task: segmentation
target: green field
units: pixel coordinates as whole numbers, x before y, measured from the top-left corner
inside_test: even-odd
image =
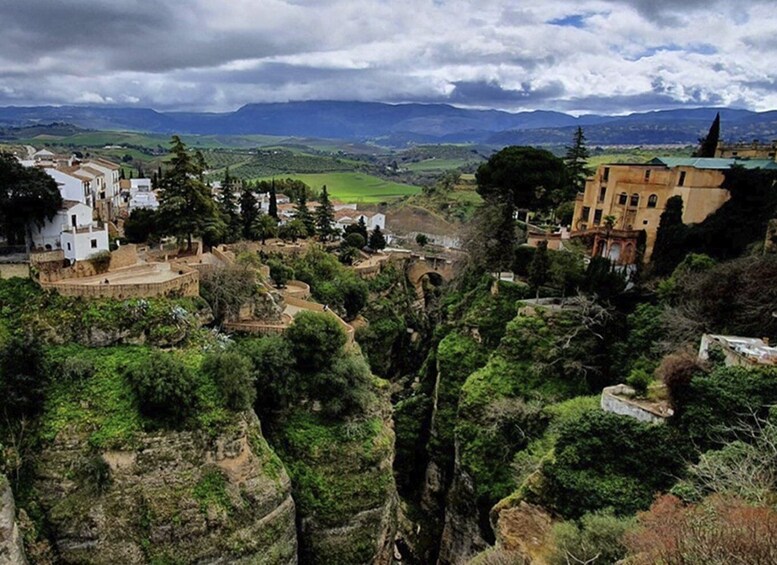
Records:
[[[329,193],[332,198],[345,202],[376,203],[393,200],[420,192],[420,188],[415,186],[387,181],[368,174],[352,172],[336,172],[332,173],[299,174],[279,175],[285,178],[299,179],[317,191],[326,184]],[[266,177],[258,180],[270,180]]]
[[[434,158],[421,161],[404,164],[401,166],[415,172],[434,171],[444,171],[456,169],[467,166],[473,162],[472,160],[456,159],[447,159]]]

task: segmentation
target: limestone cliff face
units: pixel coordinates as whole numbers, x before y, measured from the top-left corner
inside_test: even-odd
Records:
[[[61,563],[126,564],[157,562],[292,564],[297,563],[297,543],[295,525],[295,505],[291,495],[291,484],[285,468],[263,438],[260,423],[252,411],[238,415],[235,423],[214,436],[203,432],[167,431],[139,434],[130,450],[93,452],[82,438],[62,433],[40,453],[36,467],[35,487],[53,537],[52,541]]]
[[[27,561],[25,557],[20,531],[16,519],[16,511],[14,499],[10,486],[6,478],[0,474],[0,565],[26,565]]]
[[[314,411],[298,408],[292,410],[273,430],[272,440],[292,477],[297,505],[300,551],[300,562],[308,564],[354,565],[359,564],[387,565],[392,563],[396,530],[398,498],[392,470],[394,451],[394,434],[391,424],[389,399],[382,395],[365,419],[354,422],[328,418]]]
[[[478,521],[479,512],[477,507],[473,478],[461,467],[457,444],[453,481],[446,500],[445,521],[440,543],[440,549],[438,563],[442,565],[458,565],[466,563],[480,552],[489,546],[488,542],[483,538]]]

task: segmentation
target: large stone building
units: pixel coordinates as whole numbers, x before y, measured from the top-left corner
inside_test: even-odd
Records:
[[[599,166],[595,174],[587,180],[584,193],[578,194],[573,218],[572,237],[587,237],[592,244],[592,254],[607,257],[620,264],[632,264],[637,258],[637,245],[644,230],[645,260],[649,259],[653,249],[660,217],[670,197],[679,196],[683,199],[683,222],[688,224],[701,222],[729,199],[729,191],[723,188],[724,172],[734,164],[749,168],[777,168],[777,162],[772,159],[670,158],[661,157],[644,164],[609,164]]]

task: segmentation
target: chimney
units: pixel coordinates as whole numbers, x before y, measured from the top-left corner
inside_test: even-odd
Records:
[[[768,346],[770,345],[770,341],[768,337],[763,337],[762,340],[765,345]]]

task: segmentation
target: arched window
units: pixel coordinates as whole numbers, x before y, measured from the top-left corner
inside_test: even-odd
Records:
[[[654,195],[650,195],[648,200],[647,207],[650,208],[656,208],[658,199],[657,195],[653,194]]]
[[[635,193],[631,195],[630,206],[635,207],[639,205],[639,193]]]
[[[622,192],[619,196],[619,200],[618,201],[619,205],[626,205],[628,201],[628,196],[626,192]]]

